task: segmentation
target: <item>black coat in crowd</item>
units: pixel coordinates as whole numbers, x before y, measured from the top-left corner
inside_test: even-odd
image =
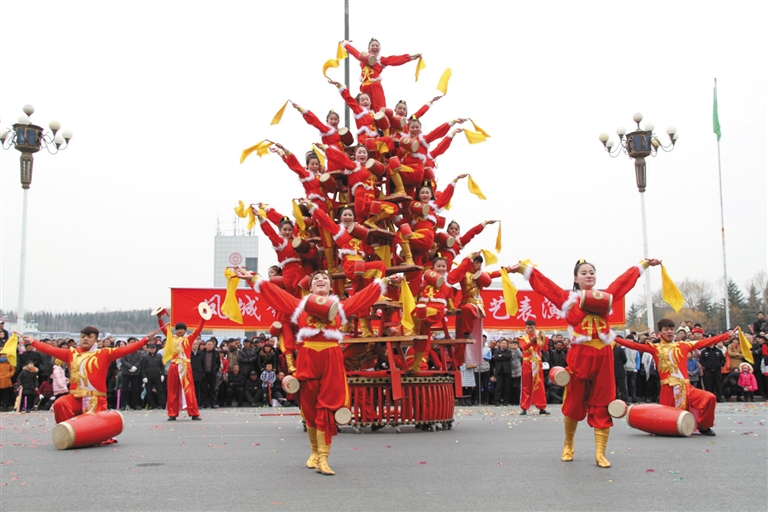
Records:
[[[620,345],[615,344],[613,348],[614,360],[614,376],[617,377],[625,376],[626,374],[624,367],[627,362],[627,358],[626,353]]]
[[[512,356],[513,354],[511,349],[502,350],[498,348],[493,351],[492,359],[494,362],[494,373],[496,374],[503,373],[511,376],[512,368]]]
[[[140,363],[140,373],[142,378],[155,379],[165,375],[165,365],[162,361],[163,356],[156,352],[154,354],[148,353],[143,357]]]
[[[722,351],[718,348],[714,346],[708,346],[703,349],[700,356],[699,361],[705,370],[719,371],[725,364],[726,360]]]

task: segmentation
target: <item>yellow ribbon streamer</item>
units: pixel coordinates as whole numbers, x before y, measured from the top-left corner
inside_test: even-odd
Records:
[[[475,195],[481,200],[485,200],[487,199],[477,184],[469,174],[468,179],[468,188],[469,192]]]
[[[487,132],[480,127],[470,118],[471,119],[469,119],[472,124],[474,129],[481,134],[486,137],[491,137]]]
[[[479,132],[475,132],[465,129],[463,131],[469,144],[474,144],[481,143],[486,141],[486,136]]]
[[[391,255],[391,245],[381,245],[374,248],[374,253],[379,257],[381,261],[383,261],[388,268],[392,260]]]
[[[501,220],[497,223],[499,224],[498,229],[495,249],[497,253],[500,253],[502,249],[502,237]]]
[[[348,53],[340,42],[337,47],[337,53],[335,59],[330,59],[325,62],[323,66],[323,75],[328,79],[327,73],[328,69],[332,68],[336,68],[340,66],[340,61],[348,57]]]
[[[271,122],[270,125],[275,125],[279,123],[290,100],[287,100],[277,113],[276,113]]]
[[[414,322],[411,315],[416,305],[414,298],[407,281],[404,278],[401,283],[401,302],[403,305],[403,313],[401,323],[405,328],[410,330],[414,328]]]
[[[417,64],[415,75],[415,81],[418,82],[420,73],[421,70],[426,68],[426,65],[422,57],[419,57]]]
[[[238,207],[233,208],[238,217],[243,218],[248,218],[249,220],[247,229],[250,231],[255,225],[256,221],[255,215],[250,207],[246,208],[243,201],[239,201]],[[260,209],[259,212],[262,217],[266,217],[264,210]]]
[[[505,302],[505,307],[508,315],[514,316],[518,313],[517,289],[512,282],[506,269],[502,268],[501,271],[501,275],[503,295]]]
[[[175,349],[174,344],[174,335],[172,330],[172,326],[169,322],[168,326],[165,343],[164,345],[162,363],[166,364],[173,358]]]
[[[292,200],[293,213],[297,223],[299,229],[303,231],[306,230],[306,226],[304,218],[298,204],[295,200]]]
[[[241,165],[244,161],[251,153],[256,152],[259,158],[268,153],[268,149],[273,143],[267,140],[263,140],[255,145],[248,148],[242,151],[240,161]]]
[[[243,323],[242,315],[236,295],[236,291],[239,285],[240,279],[235,274],[233,270],[229,268],[226,268],[224,273],[227,280],[227,284],[225,300],[221,307],[221,311],[226,315],[234,322],[241,324]]]
[[[312,148],[319,161],[321,167],[325,169],[325,156],[321,149],[315,144],[313,142],[312,147]]]
[[[0,351],[0,354],[5,354],[11,366],[15,368],[17,364],[18,337],[15,331]]]
[[[745,336],[740,327],[739,326],[738,331],[739,342],[742,354],[745,360],[754,365],[754,359],[751,352],[751,348],[752,346]]]
[[[685,300],[678,288],[669,276],[665,267],[661,264],[662,284],[662,300],[671,306],[677,314],[683,306],[685,301]]]
[[[446,68],[441,77],[437,85],[437,89],[443,93],[444,95],[447,94],[448,83],[452,75],[452,72],[450,68]]]
[[[498,257],[491,251],[483,249],[482,248],[480,252],[481,252],[485,261],[485,265],[492,265],[498,262]]]

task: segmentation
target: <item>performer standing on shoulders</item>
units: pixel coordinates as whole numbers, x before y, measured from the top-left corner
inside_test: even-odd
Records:
[[[107,372],[111,363],[127,355],[141,350],[151,340],[149,335],[138,342],[117,348],[98,349],[96,344],[98,340],[99,330],[91,325],[81,330],[79,346],[67,349],[55,347],[38,341],[29,336],[24,336],[24,340],[40,352],[54,357],[68,364],[70,371],[70,393],[60,397],[55,401],[53,406],[56,423],[61,423],[81,414],[107,411]]]
[[[715,432],[711,428],[714,423],[715,408],[717,400],[714,394],[696,388],[691,385],[688,376],[687,359],[690,352],[730,339],[734,334],[733,330],[714,337],[706,338],[691,342],[687,341],[675,341],[675,325],[672,320],[665,318],[658,322],[658,330],[660,334],[660,342],[653,344],[640,344],[617,337],[614,342],[622,346],[650,354],[656,364],[661,382],[660,404],[684,410],[695,410],[698,414],[698,429],[701,434],[709,436],[715,436]]]
[[[296,339],[298,347],[295,376],[301,383],[299,398],[302,413],[306,422],[312,452],[306,466],[326,475],[335,474],[328,464],[332,437],[337,434],[334,412],[348,405],[348,392],[342,352],[339,343],[344,337],[339,329],[346,321],[346,316],[358,313],[370,307],[386,290],[388,278],[378,279],[346,300],[340,301],[338,297],[331,295],[332,284],[329,275],[323,271],[315,272],[310,279],[310,294],[302,299],[296,298],[268,281],[262,280],[255,274],[243,268],[236,268],[236,276],[248,280],[252,287],[275,310],[290,316],[291,320],[299,329]],[[324,317],[315,316],[307,310],[315,306],[323,311]],[[330,320],[329,314],[333,303],[338,303],[338,313]],[[308,305],[311,298],[314,302]]]
[[[522,411],[521,415],[526,415],[532,403],[539,409],[540,415],[550,415],[546,408],[546,394],[544,376],[541,357],[541,350],[547,350],[547,340],[543,333],[536,331],[534,320],[526,320],[525,335],[518,339],[523,356],[520,404]]]
[[[604,468],[610,467],[610,463],[604,456],[611,427],[613,423],[608,411],[608,404],[615,399],[615,388],[613,352],[610,347],[615,335],[609,328],[607,319],[612,302],[625,296],[634,286],[637,280],[649,265],[656,266],[661,262],[655,259],[644,260],[621,275],[603,292],[593,291],[596,279],[595,266],[582,259],[577,262],[574,269],[574,284],[572,293],[566,292],[531,265],[520,263],[509,267],[507,271],[522,273],[536,293],[543,295],[559,308],[568,323],[572,340],[567,359],[571,380],[567,386],[562,409],[564,416],[565,441],[562,456],[563,461],[573,461],[573,440],[578,422],[587,417],[588,424],[595,429],[596,459],[597,465]]]

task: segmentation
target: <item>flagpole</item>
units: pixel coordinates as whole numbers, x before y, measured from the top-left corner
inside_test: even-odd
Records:
[[[714,120],[718,121],[715,127],[717,138],[718,167],[719,181],[720,204],[721,216],[721,232],[724,276],[725,280],[725,304],[726,326],[726,330],[730,328],[729,299],[728,295],[729,287],[729,282],[727,270],[725,237],[724,218],[723,187],[722,182],[721,160],[720,153],[720,135],[719,116],[717,110],[717,83],[715,77],[714,82]]]

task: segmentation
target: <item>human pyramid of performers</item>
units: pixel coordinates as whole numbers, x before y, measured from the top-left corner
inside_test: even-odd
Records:
[[[605,453],[613,417],[626,417],[631,426],[660,435],[690,435],[696,427],[702,434],[713,435],[715,396],[689,385],[686,361],[688,352],[725,340],[732,332],[694,342],[675,342],[674,323],[665,319],[659,323],[660,344],[640,345],[616,337],[607,323],[612,303],[625,296],[648,267],[661,264],[657,259],[644,260],[628,269],[603,291],[596,290],[596,266],[582,259],[574,267],[573,291],[565,291],[526,260],[488,273],[482,269],[493,253],[479,250],[456,262],[458,254],[493,220],[485,220],[462,235],[457,221],[447,223],[442,211],[450,204],[458,180],[469,178],[469,190],[483,196],[467,173],[457,176],[441,190],[437,190],[437,159],[447,151],[465,118],[458,118],[424,133],[421,120],[440,95],[411,115],[404,100],[389,109],[382,84],[383,69],[417,60],[421,70],[421,55],[380,56],[380,42],[372,38],[363,53],[346,41],[339,43],[339,58],[350,54],[361,63],[361,88],[356,98],[345,86],[329,78],[353,113],[356,129],[341,127],[338,113],[330,111],[323,122],[312,111],[292,102],[307,123],[318,130],[321,142],[300,158],[279,143],[266,140],[244,151],[241,161],[254,151],[261,156],[274,152],[298,177],[305,195],[291,206],[292,219],[262,201],[236,207],[237,214],[258,223],[274,248],[279,263],[264,278],[242,267],[228,268],[230,284],[222,311],[235,319],[240,309],[234,294],[240,280],[245,280],[279,316],[269,332],[278,338],[289,372],[283,387],[297,393],[312,452],[305,465],[325,475],[334,475],[327,461],[338,425],[386,426],[451,427],[454,398],[461,395],[460,366],[478,364],[484,307],[480,291],[501,277],[508,312],[514,311],[516,298],[509,274],[521,273],[533,290],[554,303],[567,322],[572,339],[567,368],[552,368],[549,378],[567,389],[563,404],[565,440],[561,459],[568,462],[574,459],[574,435],[579,421],[586,419],[595,432],[595,461],[599,467],[611,467]],[[141,348],[149,339],[118,349],[90,350],[96,335],[85,329],[78,349],[58,349],[33,341],[35,348],[69,363],[73,371],[71,398],[55,401],[56,423],[69,422],[67,429],[59,431],[61,448],[82,446],[95,440],[75,441],[78,414],[106,411],[103,371],[111,361]],[[185,324],[177,324],[172,334],[162,319],[164,311],[156,310],[160,327],[169,331],[164,360],[172,362],[168,377],[168,416],[173,421],[184,408],[192,419],[200,419],[189,364],[191,347],[211,313],[202,308],[200,323],[190,337]],[[630,407],[615,399],[613,343],[653,354],[662,384],[661,405],[637,404]],[[521,409],[525,412],[533,405],[547,415],[541,352],[548,340],[531,324],[519,341],[523,356]],[[488,135],[473,122],[470,142],[484,140]],[[456,317],[455,336],[449,336],[447,316]],[[386,360],[386,369],[374,369],[375,361]]]

